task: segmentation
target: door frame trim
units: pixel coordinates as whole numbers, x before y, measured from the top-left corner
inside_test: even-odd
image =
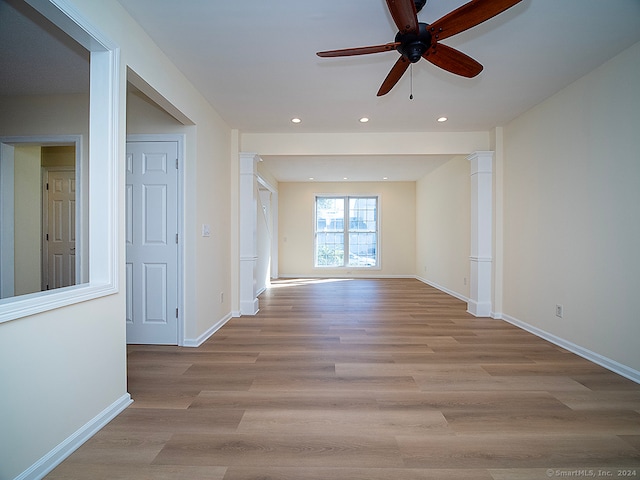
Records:
[[[185,294],[184,290],[185,278],[185,272],[184,243],[185,239],[184,216],[185,175],[184,174],[186,135],[182,134],[128,134],[126,137],[126,143],[144,142],[176,142],[178,155],[177,182],[177,229],[178,233],[177,262],[177,306],[178,310],[177,325],[177,346],[185,346]]]

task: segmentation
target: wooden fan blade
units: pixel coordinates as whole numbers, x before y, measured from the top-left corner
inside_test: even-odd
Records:
[[[417,33],[419,28],[418,23],[416,7],[414,1],[415,0],[386,0],[390,12],[395,24],[400,32],[403,33],[413,32]]]
[[[394,50],[401,44],[398,42],[387,43],[387,44],[372,46],[351,48],[327,51],[317,52],[318,57],[336,57],[371,54]]]
[[[475,26],[503,12],[521,1],[522,0],[472,0],[441,18],[429,26],[429,30],[435,35],[438,41],[452,36]]]
[[[392,68],[382,84],[376,96],[382,96],[388,93],[395,85],[406,71],[411,62],[405,57],[401,56]]]
[[[446,45],[437,43],[433,45],[428,51],[423,54],[423,58],[435,65],[454,74],[469,78],[475,77],[483,70],[483,66],[475,60],[467,55],[453,48]]]

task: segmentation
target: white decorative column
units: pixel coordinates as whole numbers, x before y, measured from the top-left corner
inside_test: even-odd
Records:
[[[492,309],[492,196],[493,151],[478,151],[466,157],[471,163],[471,241],[470,264],[470,293],[467,311],[477,317],[490,317]]]
[[[240,153],[239,172],[240,179],[239,184],[239,251],[240,259],[239,282],[240,315],[255,315],[259,308],[259,302],[257,298],[255,273],[257,261],[257,164],[259,157],[253,153]]]

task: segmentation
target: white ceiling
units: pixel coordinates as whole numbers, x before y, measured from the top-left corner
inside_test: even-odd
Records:
[[[413,100],[410,100],[410,71],[387,96],[376,98],[377,89],[400,54],[393,52],[346,58],[319,58],[314,53],[318,51],[392,42],[397,31],[384,0],[184,0],[118,0],[206,97],[232,128],[245,132],[282,132],[439,131],[485,131],[507,122],[593,69],[625,48],[640,40],[640,0],[524,0],[506,12],[474,28],[444,41],[474,58],[485,66],[484,71],[474,79],[459,78],[422,60],[413,66]],[[430,0],[419,14],[419,20],[430,23],[463,4],[466,0]],[[442,114],[450,118],[443,126],[435,121]],[[296,115],[304,122],[293,126],[289,120]],[[365,115],[372,120],[364,125],[357,121]]]
[[[197,87],[232,128],[249,133],[486,131],[504,124],[640,40],[640,0],[525,0],[501,15],[443,42],[468,54],[485,66],[483,72],[474,79],[460,78],[421,60],[408,72],[388,95],[376,98],[376,92],[399,54],[395,52],[344,58],[318,58],[317,51],[393,42],[396,30],[384,0],[233,0],[118,0],[168,56]],[[78,48],[54,34],[40,35],[23,20],[18,28],[10,28],[15,12],[26,9],[22,0],[0,0],[0,65],[15,61],[13,50],[19,47],[25,60],[18,65],[35,64],[39,51],[39,74],[20,81],[20,69],[0,68],[0,95],[31,90],[77,90],[77,75],[47,76],[46,68],[63,60],[69,72],[86,67],[86,59]],[[425,157],[333,158],[305,157],[303,163],[292,158],[265,158],[280,181],[304,180],[334,171],[337,165],[351,164],[351,173],[367,172],[367,176],[348,180],[379,179],[391,163],[405,179],[417,179],[425,169],[433,168],[446,159]],[[429,24],[462,4],[466,0],[429,0],[418,19]],[[450,119],[445,124],[435,122],[443,114]],[[303,122],[295,126],[289,120],[299,116]],[[342,171],[327,179],[342,180]],[[371,118],[365,125],[357,121],[363,116]]]

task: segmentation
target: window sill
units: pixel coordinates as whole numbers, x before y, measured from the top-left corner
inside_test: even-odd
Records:
[[[45,292],[37,292],[30,294],[0,300],[0,323],[8,322],[32,315],[76,304],[117,293],[118,291],[117,287],[112,284],[84,284],[80,285],[62,288]]]

